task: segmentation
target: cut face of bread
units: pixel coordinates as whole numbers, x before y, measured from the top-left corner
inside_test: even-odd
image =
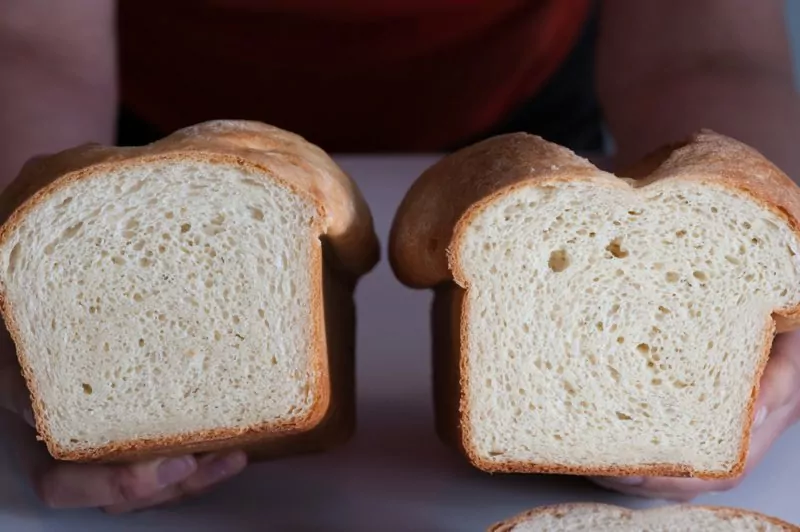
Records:
[[[741,473],[746,455],[755,399],[778,319],[782,330],[795,327],[800,299],[800,238],[797,231],[800,196],[794,184],[753,150],[714,133],[703,133],[670,152],[641,180],[622,179],[600,170],[568,151],[528,135],[503,136],[480,143],[444,159],[421,177],[397,213],[389,250],[399,279],[414,287],[437,287],[434,330],[437,421],[441,435],[460,446],[475,466],[488,471],[594,474],[686,475],[723,478]]]
[[[321,205],[283,175],[209,151],[134,157],[122,163],[89,166],[82,175],[68,174],[23,206],[5,227],[0,246],[0,269],[6,320],[14,337],[35,404],[37,426],[55,455],[68,458],[90,458],[152,447],[226,439],[255,433],[269,436],[308,431],[321,422],[332,400],[323,301],[321,237],[326,226]],[[274,132],[255,130],[257,140]]]
[[[611,532],[693,532],[701,530],[705,532],[790,532],[800,529],[782,521],[753,512],[729,508],[682,505],[678,506],[668,506],[650,510],[632,511],[619,507],[600,504],[574,504],[539,508],[493,526],[488,532],[575,532],[580,531]]]
[[[566,469],[638,468],[667,463],[688,471],[726,473],[740,461],[742,437],[749,423],[749,407],[772,332],[772,311],[800,304],[800,239],[781,217],[741,194],[722,187],[683,181],[662,181],[637,190],[627,185],[565,182],[519,188],[493,201],[466,223],[456,252],[469,295],[463,318],[468,325],[465,337],[465,405],[469,446],[481,461],[489,464],[516,463],[557,464]]]

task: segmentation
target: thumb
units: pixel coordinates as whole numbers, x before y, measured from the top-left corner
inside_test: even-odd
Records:
[[[32,426],[35,425],[30,399],[30,395],[19,367],[16,363],[8,363],[0,365],[0,408],[7,410],[19,416]]]
[[[775,340],[769,360],[761,379],[759,392],[754,411],[754,430],[758,430],[762,425],[778,416],[782,418],[781,429],[785,429],[789,425],[795,421],[800,407],[800,330],[778,335]]]

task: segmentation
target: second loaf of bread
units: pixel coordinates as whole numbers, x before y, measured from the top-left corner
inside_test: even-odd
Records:
[[[439,432],[482,470],[501,472],[552,472],[597,475],[684,475],[725,478],[741,473],[745,461],[759,380],[768,358],[774,331],[796,327],[800,309],[800,192],[791,180],[756,151],[732,139],[705,130],[685,142],[660,152],[620,179],[566,149],[529,134],[512,134],[486,140],[444,158],[421,175],[401,204],[390,235],[390,259],[397,277],[409,286],[436,289],[433,313],[435,397]]]

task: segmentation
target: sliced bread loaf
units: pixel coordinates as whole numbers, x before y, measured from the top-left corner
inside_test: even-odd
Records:
[[[747,452],[755,398],[776,328],[793,328],[800,315],[800,194],[796,185],[759,153],[731,139],[706,131],[645,161],[626,179],[605,172],[567,150],[530,135],[516,134],[488,139],[445,158],[426,171],[407,194],[396,216],[390,239],[390,260],[398,278],[411,287],[436,287],[433,315],[435,391],[438,429],[445,439],[461,447],[474,465],[489,472],[542,472],[607,475],[665,475],[727,477],[741,473]]]
[[[646,510],[632,511],[621,507],[602,504],[566,504],[538,508],[488,528],[488,532],[568,532],[581,531],[604,532],[799,532],[800,527],[754,512],[731,508],[687,505],[669,506]]]
[[[0,285],[3,317],[17,348],[18,357],[31,394],[37,429],[54,457],[66,460],[123,460],[145,455],[244,447],[256,458],[323,448],[349,437],[354,417],[353,362],[354,334],[353,289],[378,260],[378,246],[369,210],[356,186],[323,151],[294,134],[254,122],[216,121],[188,128],[146,147],[116,148],[87,145],[33,161],[3,194],[0,239]]]

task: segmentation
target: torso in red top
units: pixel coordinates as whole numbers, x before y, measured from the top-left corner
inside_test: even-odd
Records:
[[[537,91],[563,60],[579,34],[590,8],[588,0],[121,0],[120,24],[123,101],[136,115],[165,131],[213,118],[243,118],[261,120],[299,133],[330,151],[438,150],[480,133]]]

